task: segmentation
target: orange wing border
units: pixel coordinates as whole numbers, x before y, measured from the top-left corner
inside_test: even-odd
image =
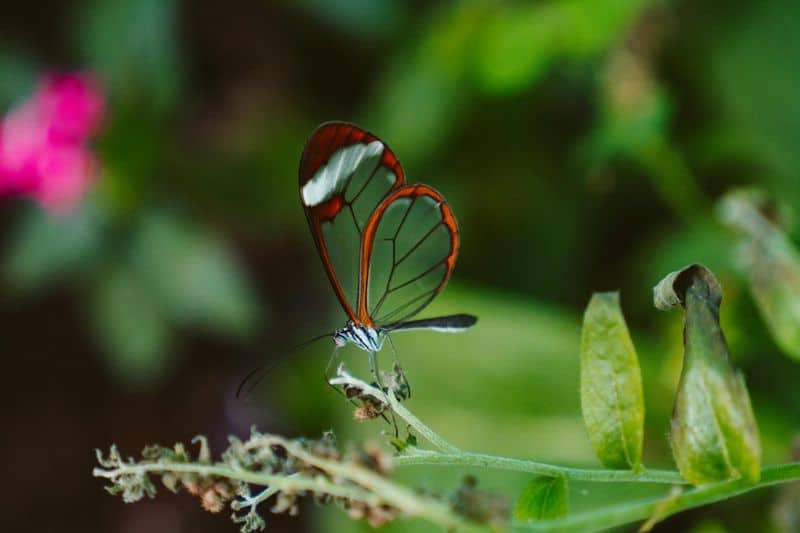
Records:
[[[426,306],[443,290],[450,278],[454,269],[460,242],[460,236],[456,219],[451,209],[444,198],[438,191],[427,185],[419,184],[404,186],[394,190],[387,195],[375,209],[369,218],[364,228],[361,245],[359,267],[358,312],[358,323],[375,329],[376,325],[368,310],[368,288],[370,269],[370,263],[375,237],[381,218],[392,202],[402,198],[409,198],[413,199],[423,196],[429,196],[438,202],[442,218],[442,223],[450,232],[450,249],[448,255],[439,263],[431,266],[433,268],[443,263],[448,267],[440,283],[433,289],[428,297],[411,316]]]

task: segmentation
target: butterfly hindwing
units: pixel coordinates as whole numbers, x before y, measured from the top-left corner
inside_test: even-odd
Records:
[[[439,193],[427,185],[407,185],[391,191],[375,209],[366,225],[362,239],[358,315],[359,321],[372,327],[378,327],[403,321],[419,312],[443,289],[452,272],[458,251],[459,237],[456,221],[451,210]]]

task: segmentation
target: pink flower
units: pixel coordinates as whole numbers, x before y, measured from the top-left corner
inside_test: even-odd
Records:
[[[102,119],[104,103],[103,95],[98,86],[89,76],[82,74],[65,74],[46,77],[30,99],[10,111],[0,122],[0,194],[14,194],[34,197],[46,210],[57,215],[71,211],[84,196],[96,174],[97,165],[87,145],[88,138],[96,132]]]

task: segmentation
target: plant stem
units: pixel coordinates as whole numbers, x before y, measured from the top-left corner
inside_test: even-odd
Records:
[[[409,424],[415,431],[443,452],[415,449],[407,454],[401,455],[393,459],[396,465],[434,464],[449,465],[468,465],[526,472],[544,475],[563,475],[572,480],[607,482],[642,482],[676,484],[687,483],[677,471],[648,470],[640,473],[621,470],[587,469],[569,468],[532,461],[465,452],[454,446],[421,421],[400,403],[391,391],[386,393],[352,376],[340,365],[336,377],[330,380],[331,385],[347,385],[358,388],[365,394],[389,405],[396,415]]]
[[[665,470],[645,470],[639,473],[625,470],[587,469],[564,467],[533,461],[469,452],[447,453],[415,449],[410,452],[394,458],[394,464],[399,466],[412,465],[464,465],[525,472],[541,475],[561,475],[571,480],[597,482],[632,482],[674,484],[683,484],[687,483],[677,471]]]
[[[654,498],[607,507],[599,510],[576,514],[563,519],[514,524],[514,529],[521,531],[554,531],[563,532],[578,531],[582,532],[597,531],[651,518],[647,525],[652,526],[656,522],[682,511],[716,502],[772,485],[794,481],[800,481],[800,462],[769,466],[762,469],[760,482],[752,483],[745,480],[730,480],[689,489],[681,493],[659,498]]]

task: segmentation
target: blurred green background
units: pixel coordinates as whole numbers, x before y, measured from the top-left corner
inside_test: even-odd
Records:
[[[409,408],[456,445],[473,450],[583,466],[598,466],[583,429],[578,397],[578,353],[581,313],[592,291],[618,289],[641,360],[646,399],[645,465],[672,468],[666,432],[681,361],[681,313],[661,314],[652,309],[651,288],[666,272],[700,261],[716,272],[726,292],[721,315],[735,361],[746,375],[762,435],[765,463],[785,462],[800,425],[800,368],[773,341],[735,264],[735,236],[715,218],[714,204],[731,186],[757,184],[792,209],[800,206],[800,69],[800,4],[787,0],[683,1],[608,0],[466,1],[333,0],[265,1],[85,0],[5,3],[0,18],[0,113],[27,97],[41,74],[51,69],[93,71],[107,89],[107,117],[94,146],[102,165],[99,179],[79,209],[67,217],[51,217],[29,202],[7,198],[0,203],[2,239],[2,393],[7,412],[0,442],[8,477],[0,492],[6,531],[235,531],[226,514],[208,516],[192,498],[167,495],[131,507],[105,494],[90,474],[94,449],[116,442],[127,456],[156,441],[166,444],[205,432],[219,451],[230,433],[244,435],[253,422],[263,431],[312,436],[333,427],[341,442],[379,436],[386,423],[354,423],[349,406],[323,382],[330,347],[325,341],[294,354],[272,371],[248,403],[233,398],[237,384],[254,365],[279,358],[286,347],[345,323],[312,243],[298,198],[296,171],[305,138],[319,122],[353,120],[386,140],[404,164],[410,182],[426,182],[444,193],[459,219],[463,242],[453,281],[424,314],[467,311],[481,317],[477,327],[460,337],[417,332],[394,337],[414,392]],[[780,531],[785,495],[777,488],[683,514],[656,527],[658,531]],[[335,509],[318,510],[309,504],[298,518],[269,517],[270,531],[368,531]],[[571,487],[572,511],[652,493],[654,489],[594,484]],[[398,478],[425,488],[451,493],[469,468],[430,467],[401,470]],[[522,474],[479,471],[479,487],[515,496],[529,479]],[[362,364],[364,354],[350,347],[342,355],[352,365]],[[422,523],[394,523],[392,531],[425,531]],[[788,233],[798,242],[800,226],[789,219]]]

